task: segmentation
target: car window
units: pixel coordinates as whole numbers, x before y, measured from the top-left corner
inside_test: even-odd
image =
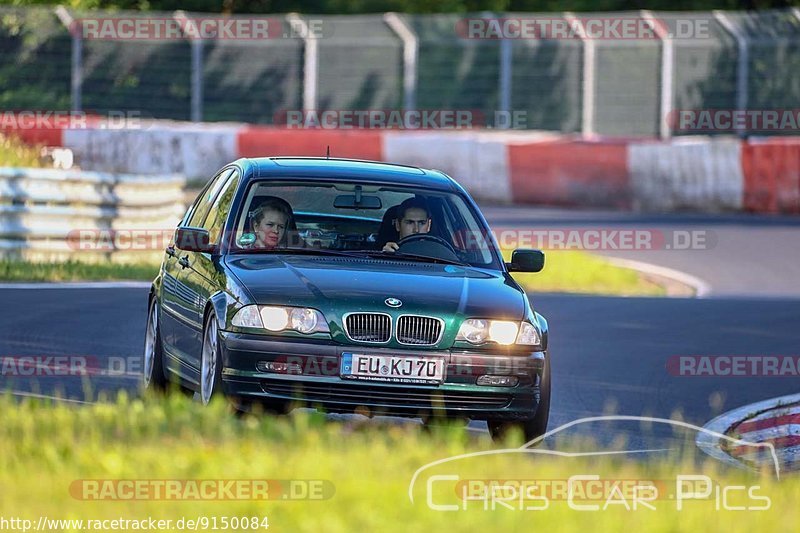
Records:
[[[219,190],[226,182],[227,178],[235,171],[232,169],[225,169],[215,176],[197,199],[191,210],[188,222],[186,225],[194,227],[202,227],[203,222],[205,221]]]
[[[472,203],[458,193],[403,186],[388,186],[341,182],[329,183],[311,182],[267,181],[254,181],[249,187],[236,218],[232,242],[232,251],[241,250],[257,253],[261,250],[309,248],[329,251],[382,252],[389,241],[395,243],[401,240],[395,222],[399,205],[407,200],[420,201],[426,206],[431,221],[425,233],[439,240],[439,244],[429,244],[440,258],[453,258],[453,253],[460,262],[479,267],[500,268],[499,255],[491,239],[484,239],[488,231],[480,220]]]
[[[235,171],[223,184],[220,192],[217,196],[208,212],[207,216],[201,226],[209,231],[209,242],[214,245],[218,245],[220,240],[220,236],[224,227],[232,202],[240,180],[239,171]]]

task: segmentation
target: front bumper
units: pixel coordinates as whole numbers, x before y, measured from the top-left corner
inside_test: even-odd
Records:
[[[223,389],[228,395],[277,407],[293,404],[317,407],[329,412],[357,412],[370,415],[389,415],[423,417],[437,416],[500,420],[523,420],[532,418],[538,406],[540,385],[546,352],[538,351],[512,355],[494,355],[476,351],[441,351],[386,348],[363,345],[343,345],[324,340],[281,338],[220,331]],[[447,362],[444,382],[436,385],[353,380],[340,377],[340,360],[343,352],[376,354],[442,356]],[[480,375],[516,376],[518,383],[512,387],[476,385]],[[270,372],[263,368],[266,362],[287,364],[290,369]]]

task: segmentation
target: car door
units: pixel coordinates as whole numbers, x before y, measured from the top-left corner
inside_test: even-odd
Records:
[[[167,251],[162,284],[162,336],[168,356],[167,364],[172,371],[188,379],[192,375],[190,362],[191,358],[187,351],[192,348],[191,341],[193,333],[197,328],[196,302],[199,296],[193,287],[186,284],[187,279],[183,275],[188,266],[188,252],[183,250],[173,241]],[[213,178],[199,196],[181,224],[185,226],[200,226],[207,216],[220,189],[226,182],[232,173],[232,169],[224,169]]]
[[[225,286],[215,262],[220,258],[216,254],[181,251],[178,261],[180,269],[177,275],[178,286],[184,293],[185,314],[177,341],[183,361],[189,365],[199,378],[202,344],[204,314],[206,305],[211,295]],[[215,246],[219,246],[225,225],[240,179],[239,170],[232,170],[226,176],[202,222],[193,218],[191,225],[209,230],[209,243]]]
[[[178,264],[177,266],[178,251],[175,244],[175,234],[166,248],[162,268],[162,280],[160,294],[160,310],[159,323],[162,345],[168,356],[172,356],[176,353],[175,338],[175,318],[178,314],[177,278]],[[212,184],[213,178],[197,197],[179,223],[178,227],[188,225],[193,213],[202,207],[206,191]]]

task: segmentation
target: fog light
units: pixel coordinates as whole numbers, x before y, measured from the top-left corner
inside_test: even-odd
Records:
[[[505,387],[513,387],[517,385],[519,381],[516,376],[483,375],[477,378],[477,385]]]
[[[301,374],[301,369],[300,365],[296,363],[276,362],[259,361],[256,366],[258,371],[265,372],[288,374]]]

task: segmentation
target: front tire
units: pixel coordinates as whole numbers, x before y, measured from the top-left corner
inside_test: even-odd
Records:
[[[145,389],[153,390],[161,392],[166,391],[168,383],[165,375],[163,363],[163,353],[158,316],[157,298],[153,296],[150,302],[147,321],[143,359],[143,384]]]
[[[199,399],[205,406],[215,397],[221,394],[221,362],[217,322],[213,313],[207,317],[204,329],[201,359],[201,369]]]
[[[505,438],[511,429],[516,427],[522,430],[526,443],[543,435],[546,433],[549,419],[551,391],[551,377],[549,356],[545,358],[542,376],[542,380],[540,386],[540,399],[534,416],[530,419],[520,422],[488,421],[488,425],[491,436],[495,442],[502,442]]]

